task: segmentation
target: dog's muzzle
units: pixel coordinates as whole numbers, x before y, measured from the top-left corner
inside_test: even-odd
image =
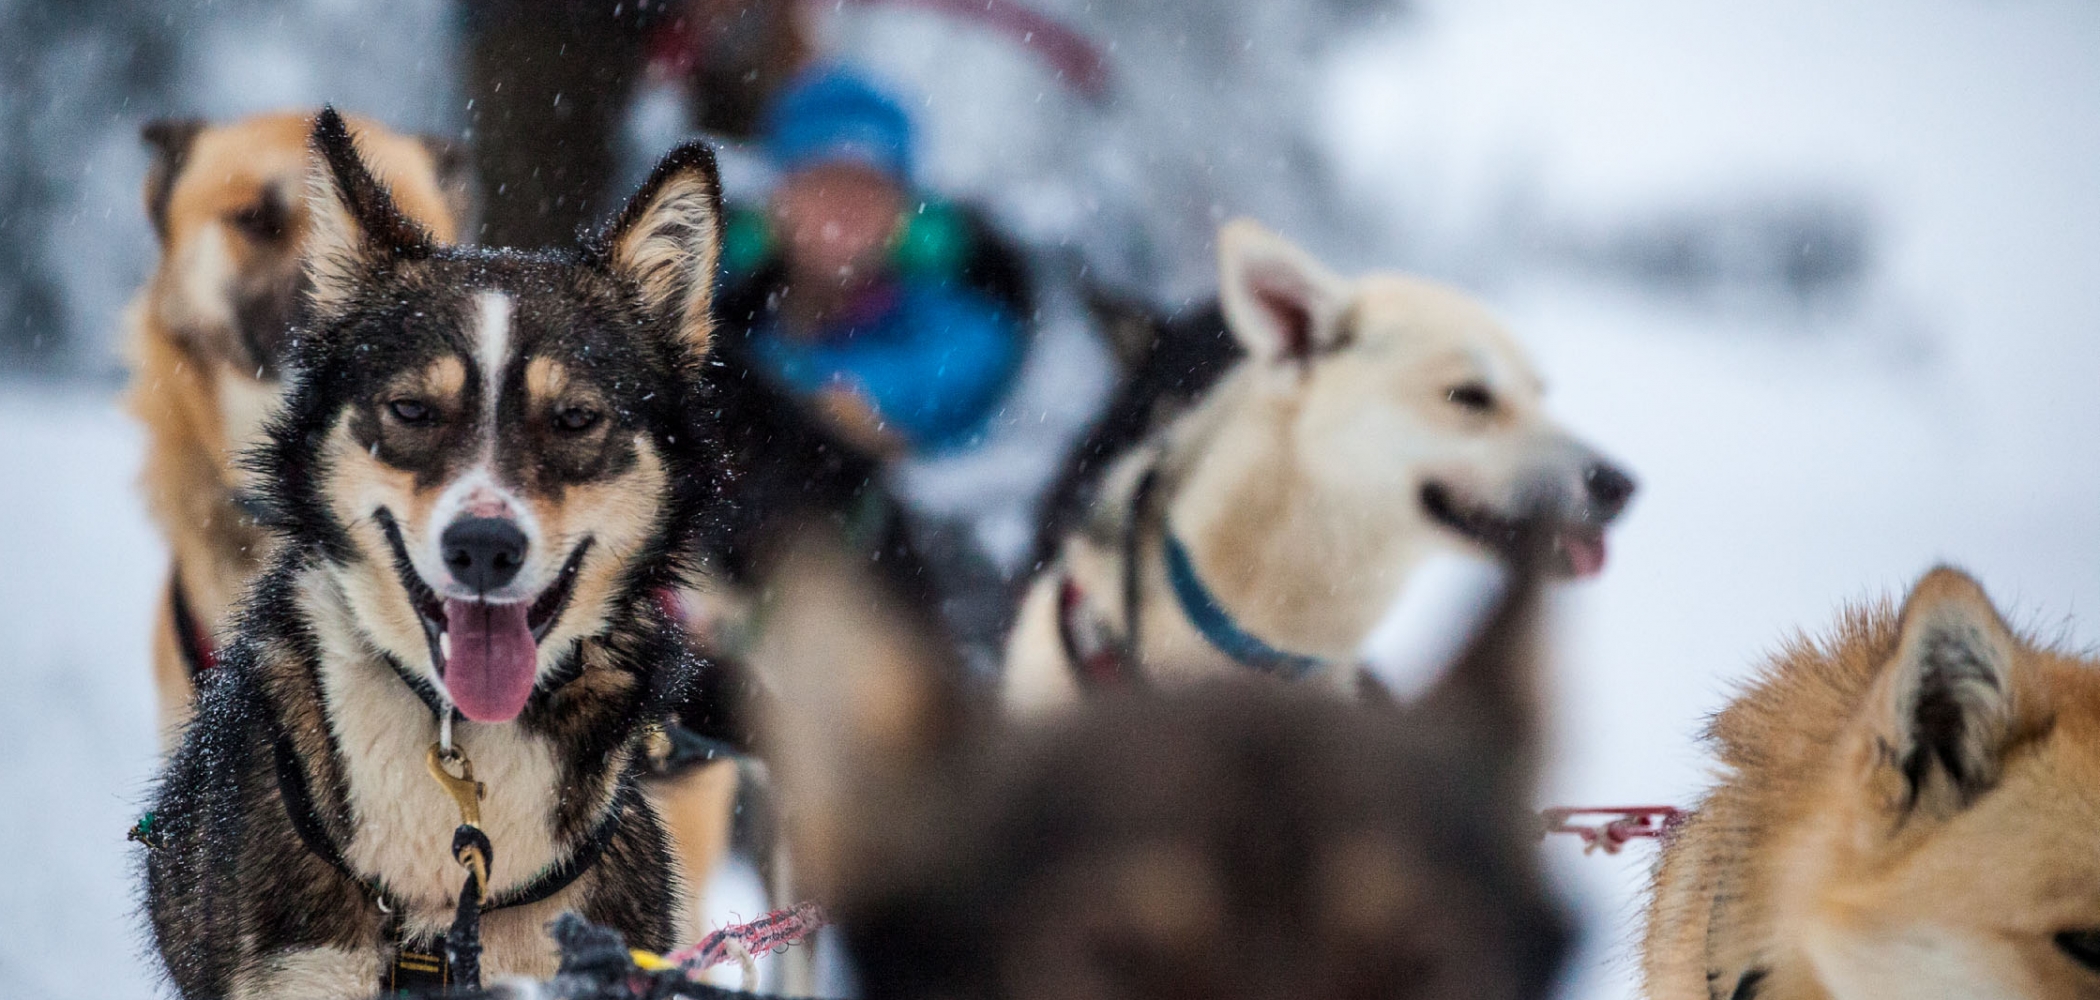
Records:
[[[414,567],[396,522],[383,510],[378,519],[393,551],[397,573],[424,630],[432,662],[450,700],[466,718],[480,722],[508,722],[523,711],[537,680],[538,648],[566,606],[592,539],[586,538],[570,553],[552,583],[534,598],[507,601],[489,600],[484,596],[513,582],[524,564],[529,543],[518,526],[504,518],[468,518],[454,523],[440,535],[440,547],[447,569],[457,582],[475,592],[473,597],[443,597],[435,591]]]

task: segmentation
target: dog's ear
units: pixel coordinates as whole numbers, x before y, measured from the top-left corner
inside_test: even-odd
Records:
[[[1158,346],[1163,336],[1164,317],[1148,304],[1134,296],[1089,283],[1082,290],[1086,307],[1093,324],[1113,353],[1121,370],[1126,376],[1138,370]]]
[[[431,134],[418,134],[414,138],[430,158],[434,176],[448,212],[452,217],[459,242],[474,242],[472,235],[478,231],[480,210],[479,184],[473,168],[472,158],[464,145],[451,139]]]
[[[315,161],[310,176],[308,201],[312,222],[304,252],[311,302],[320,315],[330,315],[340,309],[362,285],[396,262],[426,257],[436,248],[432,236],[418,223],[400,211],[387,188],[377,180],[361,156],[345,121],[332,107],[325,107],[316,118],[310,141]]]
[[[159,240],[165,245],[169,237],[169,205],[176,181],[186,163],[195,139],[207,125],[203,120],[194,118],[167,118],[147,122],[141,129],[141,137],[153,158],[148,167],[144,189],[144,201],[148,217]]]
[[[941,653],[939,640],[909,625],[910,616],[882,606],[884,590],[868,560],[828,520],[813,519],[784,534],[765,581],[770,609],[766,630],[748,657],[777,690],[763,728],[769,765],[774,769],[798,876],[821,896],[882,853],[883,838],[916,831],[912,817],[935,806],[939,783],[930,779],[949,759],[982,706],[974,703],[960,666]]]
[[[1861,748],[1874,803],[1898,818],[1942,818],[1954,814],[1997,783],[2007,750],[2031,727],[2021,721],[2042,716],[2039,686],[2027,682],[2022,648],[1976,580],[1958,570],[1939,566],[1917,582],[1900,612],[1898,644],[1893,658],[1881,668],[1867,703],[1865,745]]]
[[[1347,283],[1302,249],[1250,219],[1234,219],[1219,231],[1220,301],[1229,326],[1253,359],[1269,362],[1303,362],[1345,344],[1348,334],[1344,321],[1350,295]]]
[[[718,270],[724,226],[718,169],[712,149],[697,141],[675,149],[661,161],[638,192],[588,250],[639,290],[646,308],[670,317],[679,336],[695,354],[705,354],[712,336],[711,303]]]
[[[1409,708],[1423,718],[1461,733],[1469,747],[1468,758],[1486,766],[1492,782],[1509,801],[1528,801],[1534,790],[1540,739],[1541,609],[1544,584],[1561,521],[1557,504],[1542,501],[1530,505],[1531,513],[1518,520],[1501,553],[1506,570],[1501,592],[1467,645],[1442,676]]]

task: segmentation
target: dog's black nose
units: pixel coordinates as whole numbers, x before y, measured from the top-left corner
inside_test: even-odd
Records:
[[[1616,516],[1624,507],[1637,488],[1637,484],[1629,475],[1610,464],[1600,462],[1590,466],[1585,472],[1585,486],[1592,504],[1602,519],[1609,519]]]
[[[444,561],[454,578],[477,593],[484,593],[502,587],[513,579],[523,564],[528,544],[527,538],[511,520],[500,518],[470,518],[456,522],[445,530],[441,538]]]

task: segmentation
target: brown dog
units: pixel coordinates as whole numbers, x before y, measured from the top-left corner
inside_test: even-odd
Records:
[[[2063,998],[2100,996],[2100,662],[2044,648],[2011,632],[1975,580],[1942,567],[1919,581],[1898,613],[1885,604],[1848,611],[1829,639],[1791,642],[1756,684],[1715,718],[1710,731],[1726,775],[1663,854],[1648,915],[1644,960],[1647,995],[1660,1000],[1839,998]]]
[[[211,666],[226,616],[265,562],[267,533],[240,500],[247,479],[239,457],[261,440],[264,421],[279,397],[281,352],[306,295],[299,254],[308,236],[309,115],[279,112],[217,126],[196,120],[156,120],[142,131],[154,157],[145,186],[145,206],[159,240],[161,259],[127,315],[134,370],[128,402],[147,430],[147,454],[141,482],[150,510],[169,544],[173,564],[152,640],[163,740],[172,739],[190,712],[193,675]],[[406,213],[446,241],[459,238],[472,206],[462,155],[442,140],[397,134],[373,122],[356,119],[351,127]]]

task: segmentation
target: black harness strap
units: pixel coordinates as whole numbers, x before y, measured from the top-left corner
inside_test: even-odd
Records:
[[[1085,689],[1144,683],[1144,676],[1140,667],[1140,628],[1142,604],[1142,569],[1140,555],[1146,520],[1160,476],[1156,462],[1145,469],[1134,488],[1129,509],[1121,531],[1123,635],[1118,636],[1097,617],[1088,614],[1087,595],[1068,571],[1064,574],[1057,599],[1058,631],[1064,653]]]
[[[1160,477],[1157,460],[1145,469],[1133,490],[1131,505],[1123,531],[1123,569],[1122,590],[1125,631],[1123,643],[1125,659],[1134,669],[1141,651],[1140,634],[1141,622],[1142,574],[1140,554],[1145,520]]]
[[[1119,638],[1099,616],[1089,614],[1087,595],[1069,571],[1064,572],[1058,596],[1058,629],[1063,651],[1084,688],[1091,690],[1118,684],[1143,683],[1141,658],[1142,548],[1161,472],[1157,458],[1145,469],[1133,491],[1129,511],[1121,528],[1122,586],[1124,630]],[[1171,590],[1185,619],[1212,647],[1244,667],[1290,679],[1300,678],[1330,665],[1322,659],[1279,649],[1238,625],[1196,574],[1190,555],[1161,517],[1159,529],[1162,555]],[[1359,686],[1376,681],[1358,677]]]
[[[381,652],[380,657],[389,668],[432,714],[433,719],[442,720],[447,711],[452,711],[455,722],[462,717],[455,710],[448,708],[435,689],[426,679],[413,673],[391,655]]]
[[[188,677],[193,684],[217,665],[216,651],[209,632],[199,623],[187,597],[178,565],[171,568],[169,591],[170,610],[178,647]]]
[[[377,881],[366,879],[356,873],[328,833],[318,811],[290,740],[280,734],[273,746],[277,782],[287,816],[298,836],[310,852],[327,863],[346,879],[363,889],[385,912],[397,912],[400,908],[395,900]]]
[[[359,876],[326,829],[290,740],[281,734],[273,744],[280,797],[294,830],[309,851],[367,894],[388,917],[384,934],[394,940],[396,955],[382,975],[382,988],[388,991],[479,984],[479,917],[491,911],[540,903],[570,886],[600,859],[626,814],[641,804],[641,792],[631,773],[621,775],[606,812],[576,849],[525,885],[482,901],[484,889],[472,876],[462,890],[452,930],[428,950],[410,948],[399,932],[404,905],[378,881]],[[459,854],[461,832],[472,830],[485,857],[493,854],[485,837],[472,827],[462,826],[455,834],[454,854]]]

